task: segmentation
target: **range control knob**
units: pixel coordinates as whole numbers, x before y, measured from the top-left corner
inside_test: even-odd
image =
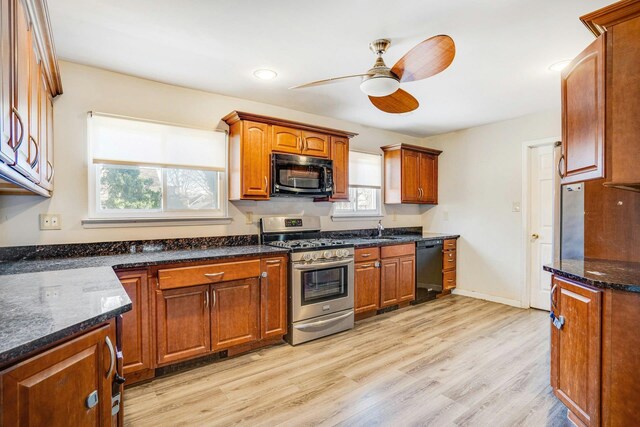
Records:
[[[338,257],[342,257],[346,256],[346,250],[342,249],[338,249],[337,251],[336,249],[336,256]]]
[[[326,258],[330,258],[334,256],[333,255],[332,251],[326,250],[328,251],[325,251],[323,255],[325,259]]]
[[[306,252],[303,256],[303,260],[306,261],[310,261],[312,257],[311,258],[311,254],[307,253]]]
[[[318,259],[318,254],[317,252],[313,252],[312,254],[311,252],[311,259],[315,261],[316,260]]]

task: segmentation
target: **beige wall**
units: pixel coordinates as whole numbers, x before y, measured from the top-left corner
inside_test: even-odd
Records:
[[[375,152],[383,145],[400,142],[419,143],[419,139],[331,118],[314,115],[261,103],[168,85],[71,63],[61,62],[64,92],[55,102],[55,159],[56,171],[54,196],[50,199],[34,196],[0,196],[0,246],[43,244],[203,236],[257,233],[257,224],[246,224],[246,211],[254,212],[254,222],[260,215],[303,213],[322,216],[322,229],[341,229],[373,227],[377,221],[332,222],[329,216],[331,203],[315,203],[298,199],[294,202],[283,200],[229,203],[229,215],[234,219],[230,225],[152,227],[97,229],[84,229],[80,221],[88,216],[86,125],[86,114],[89,110],[205,127],[227,129],[219,119],[234,109],[284,118],[360,133],[352,142],[352,148]],[[382,222],[387,227],[421,225],[420,208],[408,206],[383,208],[388,215]],[[62,214],[62,231],[39,231],[38,215],[46,212]]]
[[[522,203],[522,148],[524,142],[551,137],[558,137],[561,131],[560,112],[555,110],[451,133],[431,137],[424,140],[426,146],[444,150],[439,159],[439,204],[423,214],[423,228],[431,231],[454,232],[461,235],[458,252],[457,286],[460,293],[499,301],[520,306],[524,285],[523,277],[522,214],[511,210],[514,202]]]

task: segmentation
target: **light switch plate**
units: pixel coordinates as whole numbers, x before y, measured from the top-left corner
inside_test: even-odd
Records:
[[[521,207],[520,202],[514,201],[512,205],[512,211],[515,212],[519,212],[521,211]]]
[[[40,224],[40,230],[61,230],[61,214],[39,214]]]

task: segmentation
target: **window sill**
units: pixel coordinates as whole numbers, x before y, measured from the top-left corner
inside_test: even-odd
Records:
[[[365,220],[378,221],[384,218],[381,214],[366,214],[364,215],[332,215],[330,219],[334,222],[352,221],[357,220]]]
[[[81,221],[83,228],[116,228],[139,227],[152,227],[175,226],[203,225],[220,224],[230,224],[233,218],[227,217],[170,217],[168,218],[95,218],[85,219]]]

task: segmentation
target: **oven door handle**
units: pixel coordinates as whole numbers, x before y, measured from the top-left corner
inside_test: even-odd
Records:
[[[343,266],[347,266],[352,263],[352,259],[347,259],[349,260],[344,260],[331,262],[315,263],[300,265],[302,264],[293,264],[294,269],[303,271],[310,270],[314,270],[322,268],[331,267]]]
[[[303,330],[323,326],[327,324],[334,323],[338,321],[353,315],[354,313],[351,309],[351,311],[336,317],[329,319],[317,321],[316,322],[306,323],[298,325],[294,325],[295,329]]]

